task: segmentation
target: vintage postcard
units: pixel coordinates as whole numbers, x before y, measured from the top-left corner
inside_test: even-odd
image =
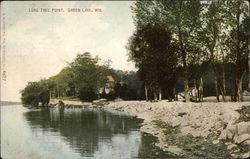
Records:
[[[162,0],[140,0],[136,1],[1,1],[0,11],[1,17],[0,36],[1,48],[1,84],[0,105],[1,121],[1,159],[88,159],[179,158],[207,158],[211,159],[246,158],[250,157],[250,77],[249,70],[250,66],[249,39],[249,2],[242,0],[208,1],[186,0],[182,1]]]

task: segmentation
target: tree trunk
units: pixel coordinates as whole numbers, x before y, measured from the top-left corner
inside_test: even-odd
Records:
[[[220,83],[218,83],[218,87],[220,91],[221,97],[222,95],[222,99],[225,103],[226,101],[226,95],[224,93],[225,91],[223,89],[223,85],[222,83],[222,87]]]
[[[150,102],[153,102],[154,98],[154,91],[151,85],[149,88],[149,98]]]
[[[182,34],[181,26],[179,24],[178,26],[178,36],[180,43],[181,56],[184,70],[184,86],[185,96],[185,100],[186,102],[190,102],[189,89],[188,82],[189,84],[188,79],[187,67],[186,58],[187,54],[184,47],[183,43]],[[182,1],[180,4],[180,11],[181,9]]]
[[[226,102],[227,101],[226,96],[226,84],[225,75],[224,64],[223,67],[223,75],[222,76],[223,80],[222,78],[223,85],[222,83],[223,87],[223,96],[222,97],[224,102]]]
[[[60,97],[60,93],[58,83],[57,84],[57,97],[59,98]]]
[[[215,77],[215,81],[213,82],[215,82],[215,86],[216,96],[217,101],[220,102],[218,88],[218,82],[217,77]],[[216,76],[217,76],[217,75],[216,74]]]
[[[236,75],[235,92],[235,101],[241,101],[243,100],[242,91],[242,79],[244,74],[242,70],[241,61],[241,56],[242,56],[240,52],[240,48],[239,35],[240,37],[239,33],[240,25],[239,27],[240,23],[240,3],[238,0],[237,5],[237,12],[236,16],[237,26],[236,45]]]
[[[194,80],[194,88],[195,86],[194,91],[194,96],[193,94],[195,102],[199,101],[197,100],[198,94],[197,85],[196,84],[196,80]]]
[[[144,87],[145,89],[145,96],[147,102],[148,100],[148,90],[146,86]]]
[[[202,102],[203,100],[203,79],[201,76],[200,80],[199,91],[199,101]]]
[[[230,97],[231,95],[231,102],[235,101],[234,97],[233,88],[229,89],[231,90]]]
[[[241,76],[238,80],[237,82],[236,80],[236,89],[237,87],[236,91],[237,89],[236,94],[236,101],[242,102],[243,101],[243,97],[242,90],[243,92],[242,87],[242,83],[245,72],[246,71],[244,71]]]
[[[56,98],[56,89],[54,88],[53,98]]]
[[[236,88],[237,86],[237,93],[236,91],[237,96],[236,100],[237,98],[237,101],[242,102],[243,101],[242,88],[242,79],[241,79],[239,80],[238,80],[237,84]]]
[[[219,97],[218,84],[218,73],[216,67],[214,58],[214,54],[213,49],[210,50],[211,54],[211,58],[213,59],[211,59],[214,75],[214,82],[215,86],[216,98],[219,103],[220,101]]]
[[[187,79],[184,79],[184,83],[185,93],[185,98],[186,102],[190,102],[189,90],[188,81]]]
[[[162,95],[161,88],[159,88],[159,98],[160,102],[162,99]]]
[[[222,54],[222,59],[223,63],[222,64],[222,98],[225,103],[227,101],[226,96],[226,86],[225,71],[225,61],[224,52],[221,46],[220,47]]]
[[[175,101],[179,100],[177,98],[176,88],[174,86],[173,90],[174,96],[174,101]]]
[[[234,80],[232,76],[230,76],[229,79],[229,84],[230,94],[231,102],[235,101],[234,98],[235,97],[234,94],[234,90],[233,86],[235,86],[235,83],[233,82]],[[233,74],[232,67],[231,65],[230,67],[230,71],[231,69],[230,73]]]
[[[155,90],[154,90],[153,94],[154,98],[154,101],[157,101],[157,94]]]

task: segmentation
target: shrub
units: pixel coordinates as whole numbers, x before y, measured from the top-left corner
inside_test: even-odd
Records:
[[[43,103],[41,104],[43,105],[47,105],[49,102],[49,98],[50,98],[49,94],[49,90],[47,84],[45,82],[41,81],[39,82],[29,82],[27,86],[21,91],[21,99],[23,104],[27,105],[38,106],[39,102]]]

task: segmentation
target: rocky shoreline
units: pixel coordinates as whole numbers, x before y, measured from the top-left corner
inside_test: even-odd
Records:
[[[105,100],[98,100],[91,103],[83,103],[79,101],[68,101],[62,100],[66,107],[80,107],[85,106],[87,107],[111,109],[128,112],[144,120],[143,124],[141,126],[141,131],[151,134],[156,137],[157,137],[158,141],[155,145],[159,147],[164,151],[169,151],[180,156],[188,156],[194,158],[198,157],[219,158],[246,158],[250,157],[250,106],[249,102],[210,102],[196,103],[172,102],[162,101],[158,102],[134,101],[124,101],[108,102]],[[49,104],[54,105],[60,101],[54,100]]]
[[[214,154],[220,155],[222,153],[227,154],[227,158],[248,158],[250,155],[250,134],[249,109],[250,107],[249,102],[234,103],[236,102],[212,102],[196,103],[170,102],[164,101],[152,103],[143,101],[122,101],[118,102],[112,102],[106,105],[105,108],[126,111],[136,115],[140,118],[144,119],[144,122],[141,128],[141,131],[151,134],[158,138],[159,142],[155,145],[166,151],[170,151],[179,155],[187,155],[191,149],[192,151],[196,151],[197,154],[191,154],[189,155],[203,156],[210,155],[210,158],[215,157]],[[211,154],[208,154],[207,149],[211,149]],[[219,152],[215,152],[217,148]]]

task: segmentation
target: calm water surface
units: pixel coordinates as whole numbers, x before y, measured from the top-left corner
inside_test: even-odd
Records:
[[[116,111],[100,109],[80,108],[73,108],[60,110],[56,108],[29,109],[20,105],[15,106],[1,106],[1,157],[9,159],[33,158],[36,159],[56,159],[101,158],[105,159],[116,158],[114,159],[121,158],[127,159],[131,158],[162,157],[174,157],[168,152],[163,152],[153,145],[156,141],[156,139],[149,135],[139,131],[139,126],[142,120],[138,119],[127,113]]]

